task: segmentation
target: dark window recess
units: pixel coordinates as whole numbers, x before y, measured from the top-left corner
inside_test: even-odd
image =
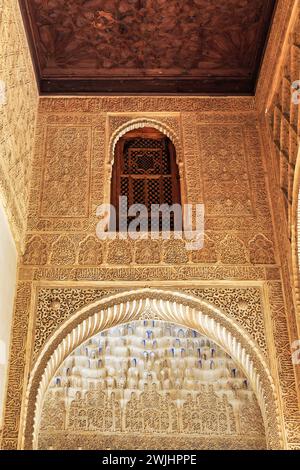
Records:
[[[180,185],[178,168],[176,162],[175,148],[169,138],[155,129],[149,128],[144,128],[139,130],[130,132],[120,139],[116,147],[115,159],[113,167],[111,194],[111,202],[116,209],[117,215],[117,230],[120,230],[119,211],[119,196],[126,196],[128,201],[128,208],[134,204],[142,204],[146,206],[148,211],[147,220],[148,229],[151,230],[151,205],[156,204],[160,205],[165,204],[171,205],[181,203],[180,194]],[[159,225],[153,228],[158,231],[162,231],[162,218],[160,213]],[[174,216],[171,212],[171,221],[170,228],[174,231]],[[136,218],[134,217],[127,217],[127,229],[130,222]]]

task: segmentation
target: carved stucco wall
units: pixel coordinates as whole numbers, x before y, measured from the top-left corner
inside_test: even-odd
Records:
[[[287,258],[291,281],[294,285],[294,295],[296,307],[298,311],[298,319],[300,327],[299,312],[300,303],[299,296],[299,269],[297,243],[298,232],[297,227],[297,217],[299,182],[299,145],[300,127],[299,100],[299,95],[291,85],[299,79],[300,69],[300,2],[294,2],[293,10],[289,20],[288,32],[282,52],[282,57],[278,64],[278,73],[269,92],[269,104],[266,110],[266,124],[272,144],[272,161],[276,178],[276,183],[281,192],[280,199],[285,211],[286,245],[288,252]]]
[[[299,104],[296,104],[294,99],[299,97],[292,86],[293,82],[299,79],[300,66],[299,43],[299,24],[300,5],[299,1],[279,2],[278,20],[282,14],[283,21],[280,28],[279,24],[273,26],[273,37],[278,36],[278,45],[269,46],[267,54],[269,67],[263,68],[262,78],[259,85],[260,90],[257,101],[261,131],[266,155],[266,165],[272,198],[271,202],[276,239],[280,248],[278,252],[282,270],[282,277],[286,307],[288,312],[288,326],[289,340],[295,354],[299,342],[300,330],[299,273],[299,266],[297,252],[297,238],[299,234],[297,227],[297,220],[299,181]],[[298,384],[300,384],[300,367],[297,363],[294,368]],[[279,54],[271,54],[271,49],[274,53],[277,46]],[[300,386],[298,385],[298,401],[299,397]]]
[[[32,440],[36,441],[43,401],[48,385],[66,357],[75,349],[96,334],[110,327],[138,319],[153,319],[173,322],[192,328],[215,342],[228,353],[246,375],[258,399],[266,428],[268,444],[271,448],[281,447],[283,438],[280,423],[278,397],[266,359],[253,335],[249,335],[243,326],[250,321],[239,321],[239,313],[243,310],[245,317],[251,310],[256,311],[250,322],[255,330],[256,316],[263,317],[263,323],[268,325],[268,318],[263,311],[268,311],[268,307],[264,308],[262,288],[250,289],[245,288],[238,291],[209,288],[200,283],[199,288],[176,290],[174,286],[168,289],[157,289],[154,284],[151,288],[124,290],[113,292],[101,289],[64,289],[63,291],[41,288],[40,293],[44,299],[40,314],[49,316],[49,308],[56,311],[56,327],[43,344],[34,361],[26,393],[26,428],[24,436],[25,448],[31,448]],[[63,311],[73,297],[77,298],[77,311],[70,309],[67,317],[60,321],[58,311]],[[230,315],[227,305],[233,298],[235,293],[235,301]],[[84,300],[88,298],[95,301],[86,305]],[[212,444],[212,449],[219,445],[220,441]],[[58,293],[65,295],[64,300]],[[85,306],[80,309],[80,303]],[[44,308],[48,313],[43,314]],[[265,334],[260,332],[261,337]]]
[[[32,190],[24,265],[37,267],[26,270],[36,279],[40,276],[50,277],[54,268],[72,266],[69,276],[73,276],[75,266],[132,265],[133,269],[144,264],[169,265],[217,263],[221,266],[236,265],[252,266],[267,265],[271,267],[276,265],[270,212],[268,204],[255,115],[251,110],[252,99],[237,100],[240,112],[234,112],[234,102],[226,101],[229,112],[201,112],[202,100],[183,100],[169,99],[153,101],[152,109],[159,106],[163,111],[149,113],[151,106],[149,99],[111,99],[102,99],[42,99],[40,105],[36,152],[33,168]],[[104,201],[111,170],[111,154],[110,139],[118,129],[123,129],[124,124],[137,121],[139,116],[143,123],[154,120],[176,137],[180,156],[182,185],[185,189],[185,199],[190,203],[205,203],[206,223],[207,250],[188,254],[179,243],[146,244],[157,255],[144,258],[145,242],[99,242],[95,235],[97,222],[96,209]],[[138,105],[145,110],[139,114],[132,112]],[[185,111],[193,106],[197,109],[193,113]],[[183,110],[179,112],[170,111],[176,107]]]
[[[17,0],[0,0],[0,78],[1,82],[0,111],[0,195],[11,225],[15,240],[21,251],[23,246],[26,228],[30,185],[30,174],[34,143],[34,132],[38,101],[38,94],[25,33]]]
[[[2,349],[8,353],[9,348],[18,256],[24,248],[27,220],[30,185],[30,172],[33,155],[34,139],[34,132],[38,102],[38,95],[28,47],[17,0],[0,0],[0,194],[1,232],[0,236],[1,282],[1,295],[0,308]],[[7,375],[7,358],[2,356],[0,368],[0,398],[1,428],[2,426],[2,404]]]
[[[17,263],[17,251],[14,242],[7,220],[5,212],[0,201],[0,326],[1,324],[0,333],[0,428],[2,428],[3,410],[3,404],[8,366],[9,347],[11,327],[13,309],[14,305],[14,295],[16,287]]]
[[[201,297],[222,309],[229,318],[233,316],[243,330],[251,335],[261,353],[266,357],[276,392],[279,396],[277,413],[272,418],[280,423],[283,439],[273,447],[295,448],[300,445],[300,419],[295,378],[291,362],[290,342],[285,301],[276,241],[274,237],[272,215],[264,165],[266,161],[259,122],[253,98],[190,98],[108,97],[104,98],[44,98],[40,100],[27,235],[25,252],[20,269],[13,330],[12,355],[8,388],[3,448],[15,448],[22,445],[25,423],[28,428],[29,447],[34,409],[25,407],[27,380],[39,352],[77,311],[93,302],[101,289],[107,295],[113,290],[155,284],[164,287],[196,289],[197,283],[202,282]],[[206,208],[205,248],[198,252],[187,252],[180,241],[98,241],[95,235],[97,222],[96,207],[105,200],[111,168],[111,141],[115,134],[138,120],[144,123],[154,120],[176,137],[181,161],[181,178],[187,203],[204,203]]]

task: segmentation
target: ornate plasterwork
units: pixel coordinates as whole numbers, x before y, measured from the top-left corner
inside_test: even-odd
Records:
[[[167,450],[173,450],[183,449],[193,451],[196,449],[205,451],[208,450],[265,450],[265,445],[261,438],[253,438],[237,437],[224,439],[217,436],[201,437],[183,437],[177,434],[171,436],[159,436],[147,435],[146,439],[141,434],[137,434],[131,439],[125,435],[107,435],[99,436],[99,434],[93,432],[79,436],[75,433],[70,432],[61,434],[57,433],[54,439],[48,440],[42,440],[41,447],[45,446],[50,451],[49,447],[54,449],[75,450],[87,449],[96,451],[100,449],[107,450],[115,449],[122,450],[139,450],[144,449]]]
[[[292,88],[292,84],[299,79],[300,67],[299,31],[300,23],[299,17],[300,11],[299,2],[288,2],[286,11],[287,15],[286,21],[289,23],[286,36],[281,53],[281,58],[278,62],[278,70],[269,93],[269,101],[265,116],[270,138],[272,145],[271,149],[273,168],[277,179],[276,183],[281,191],[280,199],[282,199],[287,225],[287,232],[285,237],[292,243],[285,241],[288,252],[289,275],[294,285],[294,297],[295,305],[299,313],[300,304],[299,297],[299,272],[297,254],[297,208],[299,181],[299,138],[300,134],[299,107],[295,100],[298,96],[295,88]]]
[[[140,281],[165,280],[169,281],[194,280],[209,280],[213,281],[220,280],[240,280],[251,281],[273,279],[280,279],[280,271],[278,267],[222,265],[218,264],[216,265],[189,265],[165,266],[155,265],[143,267],[132,266],[132,267],[119,266],[115,267],[82,267],[68,268],[64,267],[34,268],[22,267],[20,270],[20,279],[30,281],[39,281],[43,280],[50,281],[97,281],[101,280],[116,281],[120,280],[129,281]]]
[[[297,310],[298,316],[298,330],[300,331],[300,263],[300,149],[299,147],[296,163],[295,169],[295,173],[293,185],[293,196],[291,214],[291,255],[292,275],[294,291],[295,302]]]
[[[127,116],[122,114],[118,115],[109,115],[109,124],[111,137],[108,146],[108,163],[113,163],[116,144],[120,138],[128,132],[145,127],[151,127],[157,129],[171,139],[176,149],[176,154],[178,163],[182,162],[182,155],[180,129],[180,114],[175,115],[163,116],[162,122],[149,116],[147,119],[146,117],[133,119],[131,115]]]
[[[200,152],[202,165],[204,201],[207,214],[214,217],[245,217],[253,215],[252,199],[250,181],[250,175],[247,171],[247,156],[245,153],[243,127],[237,124],[221,125],[219,123],[215,125],[209,124],[203,124],[198,127]],[[222,143],[222,147],[216,148],[215,141],[219,139]],[[220,201],[220,192],[223,197]]]
[[[103,330],[118,324],[139,319],[141,313],[149,308],[153,311],[160,320],[171,321],[192,328],[207,336],[224,349],[243,370],[255,392],[259,401],[266,425],[271,420],[272,424],[267,432],[267,438],[270,446],[280,447],[278,439],[273,433],[276,416],[272,380],[265,360],[259,349],[246,333],[224,314],[220,310],[211,307],[208,302],[197,300],[194,296],[168,291],[158,291],[154,289],[143,289],[141,292],[136,291],[117,294],[112,297],[101,300],[87,307],[73,315],[58,328],[55,333],[42,349],[33,368],[29,382],[27,396],[28,397],[26,435],[26,445],[30,447],[30,437],[33,424],[33,407],[35,407],[35,423],[38,424],[43,398],[51,378],[62,362],[78,345],[82,344],[85,340]],[[275,423],[275,435],[278,428]]]
[[[176,150],[176,159],[181,180],[181,200],[186,202],[186,183],[183,160],[183,152],[181,140],[181,132],[180,113],[173,113],[165,114],[158,116],[156,113],[154,116],[150,114],[135,118],[133,115],[120,114],[114,113],[116,114],[108,114],[108,123],[110,139],[109,140],[106,152],[106,162],[107,172],[104,199],[104,203],[110,203],[110,190],[112,171],[112,166],[114,162],[116,145],[120,138],[127,133],[135,129],[140,129],[144,127],[149,127],[159,130],[171,140]]]
[[[39,110],[40,114],[47,112],[58,114],[73,112],[82,114],[83,113],[109,113],[113,112],[122,113],[137,113],[141,114],[152,112],[156,113],[177,112],[185,112],[206,113],[215,112],[219,113],[226,112],[230,113],[255,111],[255,101],[254,97],[241,96],[235,97],[204,97],[198,96],[188,97],[178,96],[174,97],[164,96],[141,96],[113,97],[107,96],[105,97],[94,97],[90,98],[84,97],[50,97],[41,97],[39,104]]]
[[[0,16],[0,79],[3,83],[1,87],[0,110],[0,147],[1,151],[0,166],[0,198],[6,210],[17,246],[22,251],[27,221],[30,183],[30,173],[33,155],[34,139],[34,131],[38,102],[38,94],[25,33],[17,0],[0,0]]]
[[[37,294],[37,301],[35,321],[35,330],[33,350],[33,360],[34,362],[39,352],[46,342],[57,329],[78,310],[88,304],[112,294],[116,290],[108,289],[86,289],[54,288],[50,289],[44,288],[39,288]]]
[[[285,53],[284,46],[286,42],[290,24],[291,16],[293,16],[293,10],[297,9],[298,0],[278,0],[273,20],[268,42],[257,85],[255,98],[258,111],[263,114],[266,108],[268,107],[272,99],[277,82],[278,77],[280,73],[281,62],[285,60]]]
[[[290,332],[286,327],[286,318],[283,295],[281,284],[278,282],[270,282],[268,285],[270,300],[270,310],[275,340],[275,349],[279,367],[278,366],[279,379],[281,384],[287,439],[289,445],[299,445],[300,437],[300,411],[297,393],[298,392],[297,381],[297,375],[295,375],[291,358],[291,347]],[[289,325],[292,326],[295,320],[291,318]]]
[[[44,160],[43,167],[43,188],[40,206],[40,211],[41,217],[87,217],[89,209],[88,200],[89,200],[90,168],[91,129],[87,128],[51,126],[47,128]],[[59,186],[63,187],[63,191],[56,191]],[[68,204],[71,197],[73,205]],[[76,203],[78,201],[84,201],[80,204]]]
[[[45,396],[38,435],[37,448],[42,449],[63,449],[62,438],[72,435],[82,448],[91,448],[94,444],[84,444],[90,432],[95,432],[96,442],[110,435],[114,437],[118,449],[118,440],[126,440],[130,447],[138,432],[140,436],[140,446],[148,448],[148,437],[160,436],[173,445],[173,435],[181,439],[184,447],[189,446],[191,438],[202,438],[210,435],[212,442],[218,437],[224,448],[228,440],[232,443],[237,439],[246,449],[252,439],[260,449],[265,447],[265,432],[261,413],[255,396],[246,378],[229,356],[214,343],[194,330],[184,328],[175,324],[151,320],[142,320],[109,329],[90,339],[68,356],[53,378]]]
[[[268,147],[269,137],[267,130],[262,120],[262,135],[264,136],[268,157],[265,161],[269,176],[270,192],[274,195],[271,200],[276,206],[278,212],[275,220],[276,234],[278,246],[282,247],[279,252],[281,260],[282,283],[277,281],[269,282],[269,295],[271,306],[274,329],[275,346],[277,351],[281,381],[284,374],[287,378],[282,385],[284,395],[286,420],[291,422],[285,427],[289,427],[290,434],[288,448],[299,448],[300,439],[299,428],[300,417],[299,416],[299,394],[300,372],[299,366],[292,363],[292,357],[291,346],[294,341],[298,340],[299,334],[297,328],[297,311],[295,307],[291,279],[291,254],[290,243],[287,236],[288,229],[286,220],[282,206],[283,202],[280,195],[280,189],[277,182],[272,159],[269,154],[272,154],[272,149]],[[294,399],[294,406],[290,409],[290,405]]]
[[[4,425],[2,435],[2,447],[9,449],[17,449],[18,436],[20,427],[20,418],[22,403],[24,381],[24,377],[26,368],[27,336],[30,318],[30,308],[32,288],[31,283],[19,282],[16,295],[15,306],[11,335],[12,337],[10,361],[8,377],[8,382],[14,385],[8,388],[6,396],[4,420]]]
[[[289,411],[288,388],[292,387],[291,400],[295,400],[296,387],[288,348],[284,347],[284,360],[277,362],[275,351],[282,349],[281,332],[287,345],[288,332],[287,325],[291,310],[290,297],[282,298],[282,272],[286,279],[286,259],[279,265],[279,250],[273,233],[271,207],[266,184],[266,171],[263,165],[263,147],[260,139],[259,122],[254,111],[252,98],[95,97],[91,98],[41,98],[40,104],[26,250],[19,272],[20,286],[28,286],[28,297],[23,299],[24,318],[30,319],[27,345],[19,340],[19,316],[15,317],[14,331],[17,339],[12,355],[11,364],[17,358],[23,379],[15,382],[14,369],[9,378],[8,395],[13,398],[14,412],[7,411],[3,448],[17,448],[18,444],[20,409],[27,412],[29,430],[34,404],[25,409],[24,395],[28,374],[32,369],[33,335],[35,320],[37,330],[41,327],[35,352],[40,354],[45,340],[50,341],[60,328],[64,328],[80,308],[97,300],[93,283],[102,281],[102,291],[117,290],[124,281],[127,290],[153,283],[178,289],[178,282],[182,287],[195,289],[194,281],[205,280],[214,282],[213,289],[205,292],[212,304],[223,296],[222,292],[227,289],[223,304],[218,305],[229,322],[237,323],[250,339],[248,354],[252,354],[251,341],[265,351],[278,397],[279,413],[275,411],[273,398],[269,400],[272,411],[272,428],[276,430],[278,416],[283,437],[282,444],[274,440],[273,447],[296,447],[300,440],[296,426],[287,439],[286,427],[292,428],[296,405]],[[179,243],[126,242],[117,250],[117,244],[96,240],[95,229],[97,222],[96,207],[104,201],[106,178],[109,173],[109,144],[113,132],[137,119],[152,119],[171,129],[181,143],[187,203],[202,203],[205,199],[203,181],[216,183],[208,161],[214,153],[219,156],[216,162],[218,172],[222,170],[222,165],[230,171],[220,172],[224,183],[214,196],[220,207],[231,201],[234,205],[245,181],[251,203],[244,203],[240,211],[231,215],[228,209],[225,216],[215,215],[213,206],[206,217],[206,244],[203,251],[184,254]],[[44,162],[57,161],[59,156],[58,145],[64,150],[70,128],[74,139],[69,140],[77,159],[81,146],[78,136],[84,134],[91,137],[86,141],[83,161],[89,178],[89,191],[84,191],[82,201],[78,195],[78,188],[69,188],[67,181],[62,181],[58,191],[70,192],[65,214],[73,214],[73,204],[79,207],[81,217],[62,217],[60,210],[51,217],[43,217],[39,209],[44,187],[50,182],[45,179]],[[230,298],[228,290],[235,289],[240,293],[235,281],[244,281],[243,287],[251,287],[251,281],[277,283],[278,290],[264,289],[264,330],[261,313],[256,309],[258,302],[249,303],[250,310],[245,308],[245,299],[229,308]],[[72,310],[72,301],[66,303],[66,310],[59,310],[59,299],[52,298],[52,311],[47,307],[49,323],[42,317],[38,307],[38,288],[45,294],[44,288],[56,289],[58,281],[60,292],[68,289],[76,295],[78,284],[88,292],[85,304],[81,291],[79,304]],[[281,316],[274,315],[271,323],[268,306],[271,302],[275,305],[281,294]],[[59,142],[46,143],[47,128],[56,133]],[[225,189],[227,174],[235,189],[230,199]],[[210,126],[222,128],[223,133],[209,133]],[[48,356],[39,356],[42,371],[46,364]],[[140,314],[148,318],[157,313],[147,310]],[[37,377],[31,392],[36,393],[40,382]],[[228,159],[236,160],[236,155],[240,155],[236,166],[228,164]],[[203,142],[209,141],[211,152],[207,152]],[[223,143],[225,139],[231,150],[229,155]],[[144,253],[153,253],[146,264]],[[59,324],[60,313],[65,322]],[[282,231],[284,226],[279,223],[278,231]],[[281,402],[286,404],[282,413]],[[273,396],[269,387],[268,397]]]
[[[182,200],[191,204],[205,203],[206,213],[206,235],[216,248],[215,263],[236,264],[275,264],[270,212],[268,207],[259,141],[254,114],[249,110],[238,115],[231,112],[215,113],[182,113],[183,106],[176,112],[129,113],[113,112],[92,112],[80,113],[74,110],[75,99],[66,99],[65,105],[68,110],[64,113],[51,111],[51,106],[47,111],[42,108],[39,119],[32,189],[32,196],[28,226],[27,250],[37,249],[38,243],[34,243],[35,237],[42,238],[41,245],[47,248],[47,263],[43,257],[28,255],[24,264],[32,265],[35,258],[38,265],[64,265],[68,264],[52,253],[57,247],[57,239],[63,236],[70,250],[74,250],[72,266],[78,264],[80,246],[89,235],[95,237],[96,226],[99,220],[96,216],[96,209],[102,202],[109,202],[112,154],[115,143],[120,136],[133,126],[152,125],[164,131],[174,141],[181,171]],[[135,257],[135,243],[127,244],[126,257],[110,256],[109,252],[114,243],[104,242],[103,247],[103,256],[98,263],[123,265],[139,263],[139,255]],[[89,175],[89,192],[86,178],[82,187],[82,192],[78,191],[79,184],[70,185],[80,179],[75,164],[70,166],[68,160],[72,154],[75,163],[82,154],[80,174]],[[197,257],[192,254],[174,257],[182,263],[197,262]],[[172,257],[166,256],[163,250],[157,258],[157,263],[169,263]],[[265,239],[253,257],[253,245],[257,240],[258,235]],[[51,207],[51,218],[40,210],[40,200],[44,201],[41,207]],[[238,244],[241,248],[230,263],[230,257]],[[47,188],[50,184],[55,194],[54,203]],[[67,177],[57,182],[55,174],[67,174]],[[49,132],[57,137],[52,141],[47,138]],[[88,98],[86,112],[94,99]],[[82,142],[83,131],[90,137]],[[60,203],[55,204],[55,200],[64,202],[62,214]],[[77,217],[73,216],[76,207]],[[66,158],[60,158],[66,152]]]
[[[97,267],[104,266],[120,266],[129,265],[133,266],[150,265],[198,265],[205,262],[205,253],[200,250],[189,251],[185,249],[185,242],[172,239],[168,241],[161,240],[155,241],[149,239],[143,240],[107,240],[99,241],[96,235],[89,235],[80,232],[75,234],[42,234],[28,236],[23,261],[24,266],[37,268],[43,266],[70,266],[74,267],[91,266]],[[212,252],[207,252],[208,259],[206,264],[231,265],[260,265],[275,266],[274,244],[266,235],[259,233],[253,236],[253,232],[247,233],[233,233],[222,236],[214,231],[207,230],[204,242],[204,250],[211,246]],[[148,257],[143,256],[148,252]]]
[[[37,289],[37,302],[35,320],[35,334],[33,348],[33,361],[35,361],[41,349],[56,330],[78,310],[86,305],[109,295],[114,291],[110,289],[92,288],[53,288],[41,287]],[[253,339],[267,358],[267,346],[266,342],[261,290],[257,287],[242,287],[238,288],[220,287],[197,287],[183,289],[184,292],[206,301],[221,309],[231,318],[237,322]],[[155,318],[155,312],[151,311]]]
[[[300,9],[299,4],[297,1],[298,6],[291,21],[295,22],[288,37],[288,42],[285,48],[285,57],[282,63],[273,98],[267,117],[271,130],[271,135],[274,145],[278,181],[282,190],[285,204],[286,214],[290,228],[292,224],[291,217],[294,187],[293,187],[295,167],[297,160],[299,148],[299,137],[300,133],[299,126],[299,105],[295,101],[295,91],[292,87],[293,82],[299,80],[300,62],[300,52],[299,48],[300,44],[298,31],[300,27]]]

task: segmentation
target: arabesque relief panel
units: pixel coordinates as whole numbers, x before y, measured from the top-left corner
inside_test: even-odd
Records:
[[[138,113],[79,113],[73,110],[74,100],[65,100],[69,105],[66,112],[51,112],[52,100],[46,99],[49,103],[49,110],[44,109],[44,100],[42,100],[38,126],[26,251],[23,262],[27,266],[98,265],[159,264],[193,264],[270,265],[276,264],[273,234],[271,228],[271,217],[267,199],[259,139],[254,116],[249,105],[248,112],[232,113],[209,113],[149,112],[142,115]],[[147,122],[154,119],[170,130],[176,139],[181,177],[183,202],[205,205],[205,245],[203,250],[188,254],[182,244],[172,241],[159,244],[129,241],[115,242],[99,242],[96,237],[97,207],[107,200],[110,189],[111,163],[113,157],[109,143],[112,136],[127,123],[138,121],[139,117]],[[70,256],[59,258],[60,246],[69,245]],[[93,251],[102,252],[102,256],[92,256]],[[90,254],[83,256],[81,250],[88,250]],[[54,133],[55,138],[47,138],[49,132]],[[63,174],[64,178],[56,178],[57,173]],[[175,257],[169,250],[178,252]],[[150,254],[145,257],[146,250]],[[76,162],[80,162],[79,169]]]
[[[17,0],[0,0],[0,81],[0,147],[1,151],[0,168],[0,198],[5,208],[16,243],[20,253],[23,249],[26,229],[30,187],[30,174],[34,150],[34,135],[38,104],[38,92],[36,84],[28,46],[26,42],[26,37]]]
[[[264,150],[261,144],[258,122],[251,98],[197,98],[97,97],[91,98],[41,98],[40,103],[26,248],[20,269],[20,281],[33,289],[33,298],[27,314],[35,330],[29,333],[27,346],[17,345],[11,356],[23,357],[24,370],[30,371],[33,360],[51,334],[81,307],[95,299],[100,290],[86,285],[86,296],[81,297],[83,286],[78,290],[77,283],[107,282],[109,292],[116,281],[125,281],[135,288],[137,281],[147,285],[152,281],[169,284],[187,280],[195,296],[193,281],[223,281],[228,285],[210,286],[201,291],[200,296],[220,308],[250,334],[271,363],[272,377],[285,404],[278,417],[281,422],[284,435],[283,447],[296,446],[300,441],[299,431],[291,425],[296,418],[296,388],[288,346],[288,337],[284,299],[280,318],[274,313],[271,323],[268,306],[275,304],[280,291],[266,288],[267,282],[281,289],[281,274],[270,206],[264,166]],[[168,127],[177,138],[181,148],[181,177],[187,203],[205,203],[205,243],[202,251],[187,251],[183,243],[177,240],[158,242],[143,240],[99,241],[96,236],[96,208],[105,201],[111,169],[110,139],[119,127],[139,118],[145,121],[153,119]],[[8,388],[9,394],[14,396],[16,416],[20,416],[26,380],[19,388],[11,374]],[[11,422],[7,414],[7,431],[3,442],[5,448],[18,446],[19,422]],[[284,360],[274,360],[273,350],[281,350],[281,332],[286,335]],[[264,309],[258,288],[250,285],[252,281],[260,281],[264,289]],[[59,173],[67,174],[68,159],[72,159],[71,174],[60,181],[55,175]],[[49,128],[56,138],[47,139]],[[235,281],[243,281],[243,288],[237,287]],[[81,177],[76,181],[78,164]],[[294,403],[293,410],[288,405],[289,399]],[[47,287],[38,288],[46,281]],[[73,174],[76,184],[71,184]],[[55,285],[58,281],[60,285],[57,291]],[[290,374],[285,382],[285,373]],[[288,387],[293,389],[288,396]]]
[[[54,332],[68,319],[81,308],[93,302],[118,291],[111,289],[92,288],[87,289],[81,288],[55,288],[39,287],[36,293],[37,299],[35,319],[35,329],[33,345],[33,361],[35,360],[41,349]],[[220,309],[240,324],[252,337],[265,356],[268,356],[265,332],[265,321],[263,312],[262,295],[260,288],[254,287],[227,288],[223,287],[208,287],[181,289],[182,291],[195,296],[208,302]]]

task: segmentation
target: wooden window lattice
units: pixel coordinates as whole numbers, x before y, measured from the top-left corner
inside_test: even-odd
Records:
[[[151,229],[151,207],[154,203],[159,205],[166,204],[171,205],[176,203],[180,205],[180,188],[178,168],[176,163],[175,150],[173,145],[167,137],[157,131],[148,129],[140,131],[140,134],[134,131],[129,133],[120,139],[117,145],[115,163],[114,161],[111,195],[111,200],[117,212],[117,230],[120,230],[118,215],[119,215],[119,196],[127,196],[128,207],[134,204],[142,204],[147,207],[148,214],[147,221],[148,229]],[[162,230],[162,219],[160,215],[159,226],[152,227],[156,230]],[[174,217],[171,213],[171,230],[174,230]],[[134,218],[127,216],[127,227]]]

